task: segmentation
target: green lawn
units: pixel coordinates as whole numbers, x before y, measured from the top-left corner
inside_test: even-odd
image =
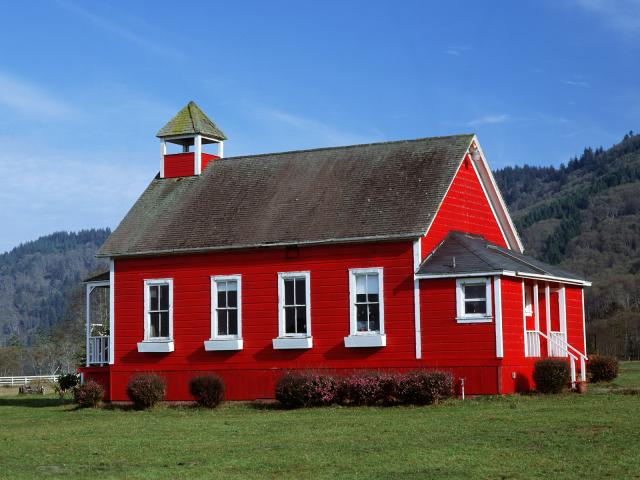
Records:
[[[592,387],[588,395],[494,397],[451,401],[443,405],[419,408],[325,408],[289,411],[236,403],[211,411],[189,408],[161,408],[147,412],[100,409],[74,410],[72,405],[60,406],[55,398],[0,396],[0,478],[207,478],[382,478],[551,478],[640,478],[640,389],[640,363],[625,363],[616,384]]]

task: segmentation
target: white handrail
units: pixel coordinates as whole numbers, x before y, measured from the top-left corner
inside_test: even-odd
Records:
[[[588,357],[577,350],[569,344],[563,339],[561,343],[558,336],[550,337],[540,331],[537,332],[549,342],[553,343],[563,349],[567,349],[567,354],[571,359],[570,365],[571,369],[571,380],[574,385],[576,381],[575,363],[578,359],[578,357],[568,350],[570,349],[578,353],[580,360],[581,371],[580,372],[581,381],[586,381],[586,361]]]

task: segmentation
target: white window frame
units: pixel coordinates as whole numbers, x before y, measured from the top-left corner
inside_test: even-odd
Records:
[[[209,340],[205,341],[205,350],[210,351],[233,350],[240,350],[243,348],[242,329],[242,279],[240,274],[233,275],[215,275],[210,277],[211,287],[211,336]],[[218,304],[218,282],[228,282],[235,281],[237,285],[237,335],[218,335],[218,316],[217,312]]]
[[[273,340],[273,349],[287,349],[312,348],[311,295],[310,271],[295,271],[293,272],[278,272],[278,337]],[[298,278],[304,278],[306,287],[305,296],[306,322],[306,333],[286,333],[284,302],[285,302],[285,293],[284,282],[288,279],[295,279]]]
[[[138,343],[138,351],[150,353],[152,352],[163,353],[174,351],[173,334],[173,312],[174,308],[173,285],[173,279],[169,278],[162,278],[160,279],[144,279],[144,340]],[[149,290],[151,286],[160,286],[163,285],[168,285],[169,295],[169,337],[151,337],[150,314],[150,299]]]
[[[349,292],[350,330],[350,335],[344,338],[345,347],[381,347],[386,346],[386,340],[384,316],[384,279],[383,268],[379,267],[371,268],[357,268],[349,269]],[[365,274],[376,274],[378,277],[379,301],[379,317],[380,327],[379,332],[361,332],[357,330],[356,283],[356,276]]]
[[[493,321],[492,312],[491,285],[491,277],[470,277],[468,278],[458,278],[456,281],[456,321],[459,323],[489,323]],[[485,284],[486,313],[469,314],[465,313],[465,300],[464,287],[468,285],[477,285],[480,284]]]

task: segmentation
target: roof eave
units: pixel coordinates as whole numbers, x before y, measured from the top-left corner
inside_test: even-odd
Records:
[[[502,276],[522,278],[550,281],[561,283],[577,285],[589,287],[593,283],[585,280],[560,277],[550,275],[532,274],[534,273],[516,271],[500,270],[494,270],[496,271],[473,272],[440,273],[426,274],[415,273],[414,278],[418,280],[452,278],[496,276],[497,275]]]
[[[318,240],[294,242],[285,242],[254,244],[244,244],[182,249],[175,249],[155,250],[132,252],[103,252],[100,250],[96,255],[97,258],[125,258],[176,255],[182,255],[226,251],[247,249],[278,248],[296,246],[309,246],[333,244],[342,244],[361,243],[384,242],[414,240],[422,237],[422,232],[416,232],[405,234],[339,238],[322,240]]]

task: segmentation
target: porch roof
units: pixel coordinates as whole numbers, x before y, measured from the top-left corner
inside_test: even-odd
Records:
[[[111,271],[107,270],[89,277],[84,279],[83,282],[86,283],[96,282],[103,281],[109,281],[110,279],[110,272]]]
[[[540,261],[530,256],[524,255],[489,242],[482,237],[462,232],[452,231],[430,255],[422,262],[416,273],[416,278],[440,278],[470,276],[476,276],[484,274],[517,276],[532,278],[540,278],[560,282],[590,285],[588,281],[580,276],[557,267]]]

